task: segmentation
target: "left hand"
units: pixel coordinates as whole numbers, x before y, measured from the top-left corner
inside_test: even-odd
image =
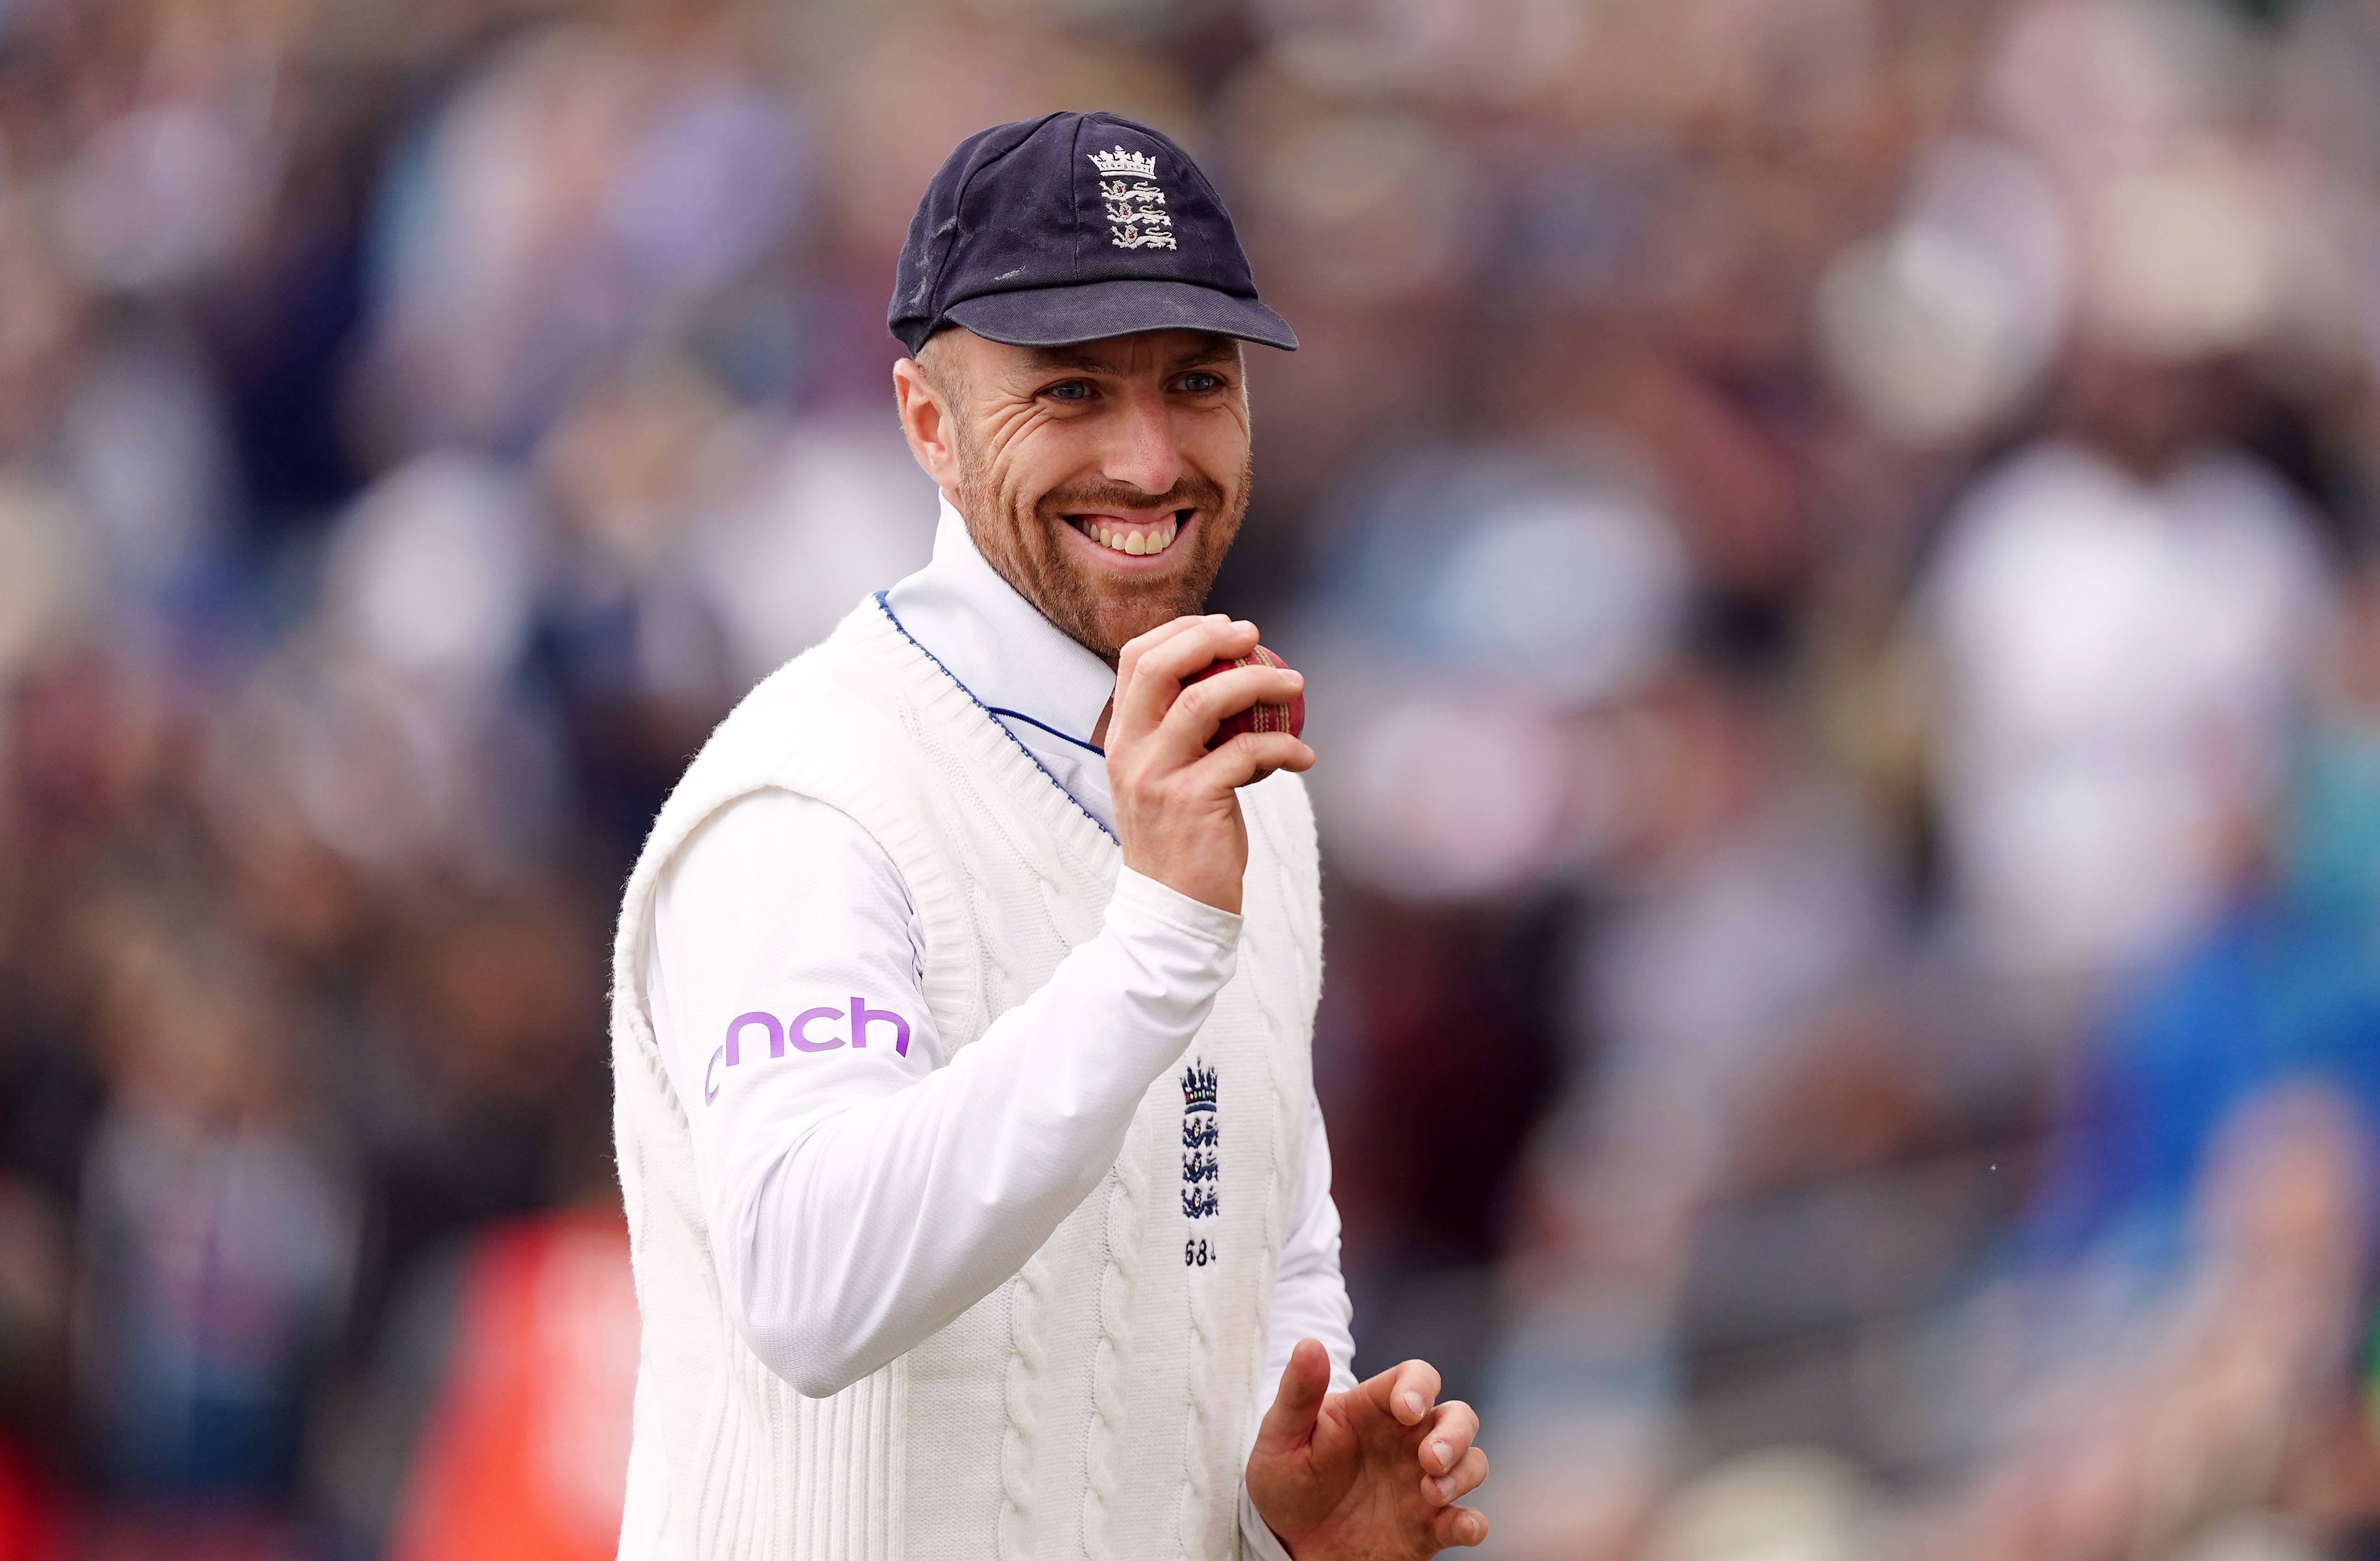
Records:
[[[1461,1401],[1439,1405],[1439,1375],[1425,1361],[1409,1361],[1344,1392],[1329,1393],[1330,1361],[1319,1341],[1305,1339],[1295,1346],[1274,1404],[1264,1418],[1246,1468],[1246,1487],[1256,1510],[1298,1561],[1340,1557],[1420,1560],[1447,1547],[1476,1545],[1488,1531],[1485,1514],[1453,1503],[1487,1478],[1488,1456],[1473,1444],[1478,1419]]]

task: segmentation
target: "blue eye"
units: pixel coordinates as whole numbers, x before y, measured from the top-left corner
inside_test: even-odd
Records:
[[[1195,372],[1184,377],[1181,386],[1186,393],[1194,394],[1206,394],[1221,388],[1224,382],[1220,376],[1211,373]]]
[[[1069,381],[1048,388],[1042,393],[1047,396],[1062,401],[1079,401],[1087,399],[1091,388],[1086,381]]]

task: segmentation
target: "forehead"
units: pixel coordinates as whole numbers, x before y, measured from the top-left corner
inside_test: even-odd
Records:
[[[1026,377],[1058,370],[1126,377],[1136,374],[1177,372],[1184,369],[1237,362],[1242,346],[1233,337],[1184,329],[1140,333],[1061,346],[1018,346],[976,339],[993,353],[997,367],[1012,375]]]

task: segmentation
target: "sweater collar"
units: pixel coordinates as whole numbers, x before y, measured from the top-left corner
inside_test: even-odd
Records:
[[[963,517],[944,494],[930,561],[891,588],[885,600],[902,625],[986,707],[1014,711],[1087,744],[1115,687],[1115,673],[1102,659],[1059,629],[995,571],[974,544]]]

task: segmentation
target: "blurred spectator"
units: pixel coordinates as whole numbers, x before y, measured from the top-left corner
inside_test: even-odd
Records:
[[[1609,894],[1570,962],[1575,1062],[1571,1090],[1531,1144],[1526,1210],[1508,1271],[1513,1292],[1491,1404],[1520,1446],[1499,1466],[1512,1477],[1521,1543],[1547,1552],[1609,1545],[1638,1519],[1672,1454],[1693,1353],[1726,1337],[1739,1349],[1819,1296],[1872,1307],[1874,1265],[1821,1228],[1802,1230],[1798,1251],[1783,1252],[1754,1200],[1762,1189],[1862,1169],[1908,1149],[1914,1121],[1950,1086],[1894,1032],[1899,951],[1879,860],[1846,799],[1796,767],[1754,684],[1709,666],[1682,668],[1624,714],[1643,764],[1632,811],[1603,874]],[[1921,1252],[1912,1222],[1941,1217],[1941,1208],[1870,1200],[1871,1238]],[[1749,1261],[1766,1270],[1767,1290],[1692,1304],[1698,1271]]]
[[[2022,453],[1985,478],[1956,513],[1920,599],[1928,647],[1939,671],[1935,752],[1954,899],[1986,959],[2015,979],[2071,982],[2132,970],[2176,946],[2239,880],[2248,837],[2275,793],[2298,688],[2331,597],[2313,530],[2300,505],[2272,473],[2222,441],[2219,381],[2206,368],[2158,366],[2086,348],[2071,374],[2070,437]]]
[[[2293,1445],[2325,1423],[2321,1410],[2347,1394],[2380,1220],[2373,1196],[2380,1127],[2380,950],[2373,941],[2380,915],[2380,763],[2373,748],[2380,627],[2368,575],[2332,664],[2325,715],[2301,750],[2294,804],[2269,883],[2181,951],[2126,1005],[2073,1093],[2028,1233],[2045,1314],[2026,1353],[2034,1373],[2054,1359],[2054,1390],[2074,1407],[2038,1411],[1976,1515],[1994,1555],[2096,1554],[2113,1534],[2173,1531],[2210,1509],[2275,1498]],[[2093,1444],[2086,1462],[2072,1459],[2074,1438]]]
[[[138,1501],[224,1497],[267,1516],[283,1509],[297,1487],[307,1395],[333,1341],[352,1268],[355,1229],[352,1196],[339,1164],[308,1122],[290,1016],[266,974],[235,946],[148,924],[143,910],[128,906],[125,921],[98,929],[107,942],[100,1036],[111,1074],[112,1103],[95,1132],[82,1192],[84,1293],[78,1334],[83,1395],[111,1480]]]
[[[41,1191],[13,1177],[0,1178],[0,1557],[7,1561],[40,1561],[62,1550],[69,1519],[68,1470],[54,1440],[39,1435],[37,1428],[71,1422],[64,1366],[67,1341],[71,1259],[69,1234]]]
[[[802,197],[801,145],[789,106],[751,79],[748,30],[666,27],[657,14],[626,30],[586,26],[540,30],[498,51],[399,163],[381,216],[376,389],[398,451],[457,442],[515,452],[541,428],[578,379],[699,295],[735,280],[783,235]]]
[[[637,1354],[638,1320],[624,1225],[613,1209],[561,1213],[498,1228],[474,1241],[450,1325],[449,1364],[427,1415],[388,1552],[395,1561],[596,1559],[617,1554]]]

